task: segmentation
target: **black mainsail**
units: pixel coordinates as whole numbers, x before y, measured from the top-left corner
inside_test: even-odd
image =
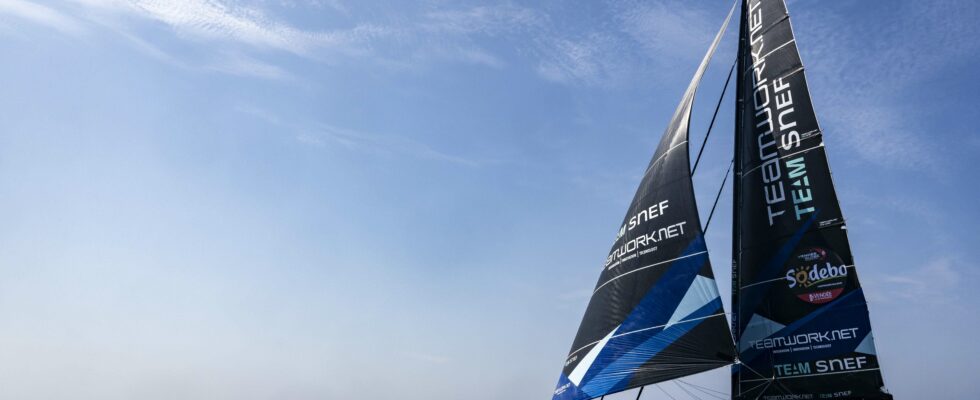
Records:
[[[737,82],[735,188],[733,242],[733,329],[741,362],[733,367],[732,397],[738,399],[891,399],[884,391],[865,298],[856,273],[843,218],[832,181],[821,130],[815,116],[784,0],[747,0],[742,7]]]
[[[588,399],[725,366],[734,360],[735,352],[709,260],[694,196],[688,149],[688,131],[693,100],[700,81],[734,11],[733,7],[696,72],[670,122],[644,175],[607,258],[558,382],[553,399],[568,400]]]

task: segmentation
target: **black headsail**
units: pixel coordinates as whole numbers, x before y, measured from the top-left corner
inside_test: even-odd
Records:
[[[693,191],[688,150],[688,130],[693,99],[702,75],[728,24],[733,8],[700,65],[672,118],[645,173],[604,265],[554,393],[554,399],[569,400],[588,399],[725,366],[734,361],[734,350],[722,305],[710,265]]]
[[[733,324],[741,364],[733,366],[733,398],[743,399],[891,399],[884,391],[865,298],[859,283],[824,148],[822,133],[814,114],[801,61],[784,0],[747,0],[742,4],[736,116],[736,169],[733,288]]]

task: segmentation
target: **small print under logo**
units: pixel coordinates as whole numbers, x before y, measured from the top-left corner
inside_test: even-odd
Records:
[[[785,276],[789,289],[799,298],[804,301],[815,304],[822,304],[830,301],[838,297],[844,289],[848,273],[848,268],[836,254],[826,249],[818,247],[813,247],[800,250],[792,257]]]

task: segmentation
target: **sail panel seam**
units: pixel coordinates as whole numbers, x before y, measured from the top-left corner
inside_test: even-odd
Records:
[[[689,319],[678,321],[672,324],[666,324],[644,328],[632,331],[616,334],[610,337],[610,340],[620,337],[640,332],[664,327],[668,325],[675,325],[688,322],[702,320],[729,314],[729,313],[722,312],[702,317]],[[602,341],[598,340],[585,345],[568,354],[566,359],[587,348]],[[698,359],[704,361],[718,361],[714,359],[706,358],[704,359]]]
[[[778,236],[773,236],[772,239],[766,241],[750,242],[745,246],[739,250],[739,253],[754,249],[773,242],[778,242],[788,237],[794,236],[792,232]],[[803,234],[808,234],[813,232],[817,232],[822,230],[846,225],[846,219],[841,218],[840,221],[831,224],[818,226],[815,228],[811,228]]]
[[[687,143],[689,141],[685,140],[673,146],[666,150],[662,155],[652,162],[648,168],[644,171],[644,176],[646,176],[656,164],[667,156],[670,152],[678,147]]]
[[[760,61],[764,62],[770,55],[788,45],[795,42],[795,37],[783,44],[778,46],[757,59],[759,61],[755,61],[749,66],[750,67],[743,72],[743,76],[751,72],[755,67],[759,65]]]
[[[820,143],[811,147],[791,153],[777,157],[781,160],[794,156],[799,154],[808,152],[816,149],[825,147],[822,141]],[[761,163],[754,167],[743,173],[743,176],[748,175],[758,170],[760,170],[765,163]]]
[[[779,277],[781,278],[777,278],[758,282],[743,286],[742,286],[738,289],[743,290],[750,287],[773,282],[785,279],[784,277]],[[856,266],[852,264],[853,265],[845,265],[846,268],[852,268],[852,269]]]
[[[759,379],[746,380],[742,380],[742,382],[750,382],[768,380],[790,379],[797,378],[804,378],[818,376],[831,375],[849,373],[858,373],[876,371],[880,370],[880,368],[870,368],[858,370],[854,370],[833,372],[815,374],[792,376],[788,376],[778,377]]]
[[[600,289],[613,281],[618,279],[626,275],[642,270],[674,261],[691,257],[707,253],[707,250],[687,255],[659,262],[641,267],[635,269],[616,276],[608,280],[594,290],[593,295],[599,291]]]
[[[788,10],[787,13],[782,16],[782,17],[775,21],[765,28],[761,30],[759,34],[760,36],[764,36],[777,27],[778,25],[784,21],[789,19]]]
[[[672,324],[664,324],[645,328],[619,334],[613,335],[612,339],[615,338],[632,334],[649,330],[654,329],[662,328],[671,325],[675,325],[687,322],[702,320],[714,317],[727,315],[727,313],[723,312],[701,317],[678,321]]]

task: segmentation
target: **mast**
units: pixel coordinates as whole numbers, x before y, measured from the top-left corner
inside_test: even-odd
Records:
[[[733,195],[731,269],[732,284],[731,291],[732,300],[731,331],[736,348],[739,342],[739,292],[740,279],[739,268],[740,243],[739,238],[740,227],[739,206],[742,171],[742,163],[740,153],[738,149],[738,128],[742,125],[741,121],[744,100],[742,96],[742,71],[745,71],[744,49],[746,45],[746,25],[747,5],[745,0],[740,0],[737,58],[736,62],[735,117],[735,146],[733,150]],[[731,385],[731,395],[733,400],[740,391],[738,376],[740,366],[737,360],[732,366]]]
[[[721,300],[710,264],[694,196],[688,142],[688,135],[692,106],[699,83],[735,9],[734,4],[697,70],[659,143],[601,269],[599,278],[555,389],[553,400],[584,400],[685,376],[729,365],[734,360],[735,350],[727,326]]]
[[[884,390],[865,299],[854,264],[823,141],[823,134],[812,107],[804,71],[784,0],[743,0],[741,19],[737,91],[733,236],[733,333],[739,353],[739,363],[733,369],[732,394],[734,399],[773,398],[892,399]]]

